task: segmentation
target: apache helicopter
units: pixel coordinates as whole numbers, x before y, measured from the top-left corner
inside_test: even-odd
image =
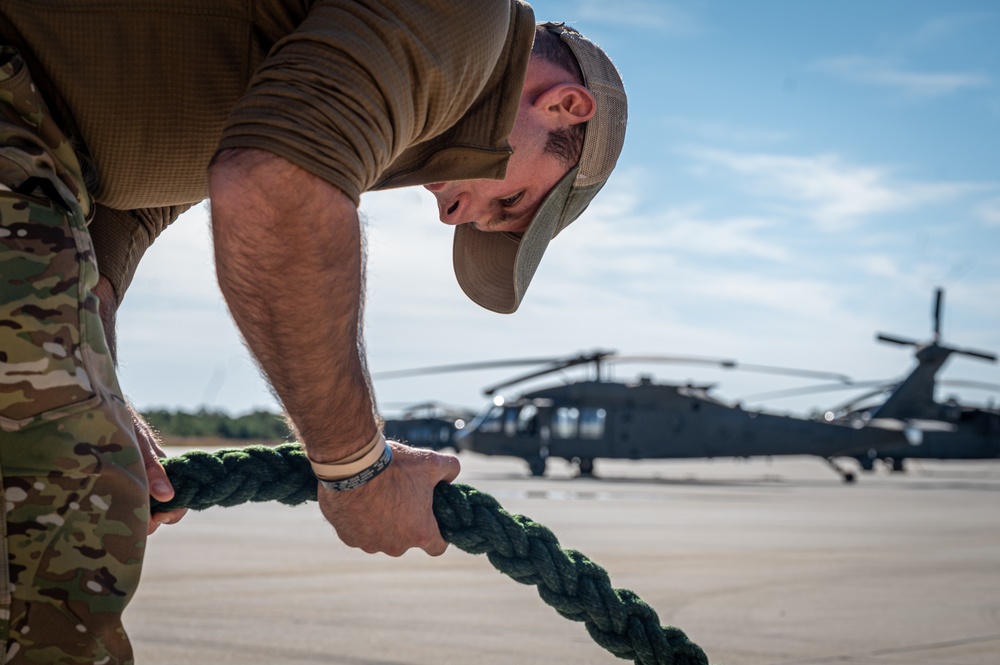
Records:
[[[492,361],[387,372],[374,378],[387,378],[518,365],[543,365],[540,369],[486,388],[484,394],[495,398],[468,426],[455,432],[454,445],[459,450],[524,459],[533,476],[544,475],[548,458],[561,458],[576,464],[580,475],[592,475],[595,459],[652,459],[815,455],[826,461],[847,482],[854,482],[855,474],[838,463],[838,459],[853,458],[865,472],[873,469],[875,460],[881,460],[897,471],[904,471],[904,459],[983,459],[1000,457],[1000,410],[963,406],[951,401],[942,404],[934,401],[935,376],[953,353],[995,362],[994,354],[946,346],[940,340],[941,291],[936,292],[933,339],[923,343],[879,333],[879,341],[915,347],[917,364],[903,380],[889,382],[856,382],[841,374],[757,365],[742,365],[731,360],[669,356],[623,356],[610,351],[598,351],[567,358],[541,358]],[[629,384],[604,379],[605,363],[638,362],[713,364],[723,368],[834,379],[834,387],[855,389],[877,383],[876,390],[816,417],[805,418],[744,409],[740,404],[729,404],[709,394],[712,386],[659,384],[646,377]],[[497,391],[549,374],[580,366],[591,366],[594,378],[529,391],[506,400]],[[889,393],[883,401],[865,406],[863,400]],[[1000,386],[980,384],[993,390]]]

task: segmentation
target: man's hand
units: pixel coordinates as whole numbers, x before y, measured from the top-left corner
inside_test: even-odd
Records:
[[[452,482],[461,471],[458,457],[417,448],[390,441],[393,452],[393,462],[384,472],[360,488],[346,491],[330,491],[320,485],[318,489],[319,504],[324,515],[334,527],[341,540],[349,546],[359,548],[368,553],[382,552],[396,558],[412,547],[421,548],[431,556],[440,556],[447,548],[448,544],[442,537],[432,510],[434,487],[441,481]]]
[[[159,439],[155,432],[132,406],[128,405],[132,418],[140,451],[142,455],[148,482],[149,492],[152,497],[161,502],[166,502],[172,499],[175,493],[160,460],[165,454],[159,444]],[[180,508],[167,512],[151,514],[147,535],[152,534],[162,524],[173,524],[180,520],[187,512],[188,508]]]

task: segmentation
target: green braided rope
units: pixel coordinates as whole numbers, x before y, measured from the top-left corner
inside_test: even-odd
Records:
[[[707,655],[678,628],[661,626],[656,612],[630,590],[612,588],[607,572],[580,552],[561,548],[555,535],[549,529],[522,515],[507,513],[493,497],[466,485],[441,483],[435,487],[433,509],[444,539],[470,554],[486,554],[493,566],[519,583],[537,586],[540,598],[567,619],[583,622],[592,639],[615,656],[643,665],[708,665]],[[184,507],[200,511],[215,505],[232,506],[247,502],[278,501],[292,506],[316,499],[316,481],[305,455],[297,442],[273,447],[257,446],[213,452],[193,451],[161,460],[177,494],[169,503],[151,502],[154,513]]]

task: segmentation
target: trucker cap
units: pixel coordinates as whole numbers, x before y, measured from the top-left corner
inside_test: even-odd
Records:
[[[505,232],[482,232],[471,224],[456,225],[453,249],[454,270],[460,286],[469,298],[484,308],[501,313],[511,313],[517,310],[549,242],[568,225],[579,217],[604,185],[614,168],[623,146],[627,120],[627,98],[619,72],[603,50],[576,30],[561,23],[539,23],[548,30],[557,33],[576,58],[583,75],[584,84],[595,98],[597,110],[586,125],[581,155],[578,163],[553,188],[541,203],[526,231],[518,234]]]

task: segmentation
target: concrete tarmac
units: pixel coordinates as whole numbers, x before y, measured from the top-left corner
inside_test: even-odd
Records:
[[[594,478],[574,479],[567,464],[552,461],[548,478],[530,478],[522,462],[463,454],[460,481],[493,494],[509,512],[525,514],[553,530],[564,548],[579,550],[607,570],[614,586],[631,589],[656,610],[662,623],[677,626],[705,650],[714,665],[924,664],[997,665],[1000,657],[1000,462],[911,462],[905,475],[878,469],[848,486],[819,459],[655,461],[597,461]],[[467,665],[607,665],[623,662],[593,642],[581,624],[564,619],[538,597],[534,587],[521,585],[498,572],[484,556],[472,556],[453,547],[439,559],[411,551],[398,559],[351,550],[340,543],[313,503],[293,508],[273,503],[208,509],[160,530],[151,538],[140,591],[124,617],[140,665],[219,664]]]

